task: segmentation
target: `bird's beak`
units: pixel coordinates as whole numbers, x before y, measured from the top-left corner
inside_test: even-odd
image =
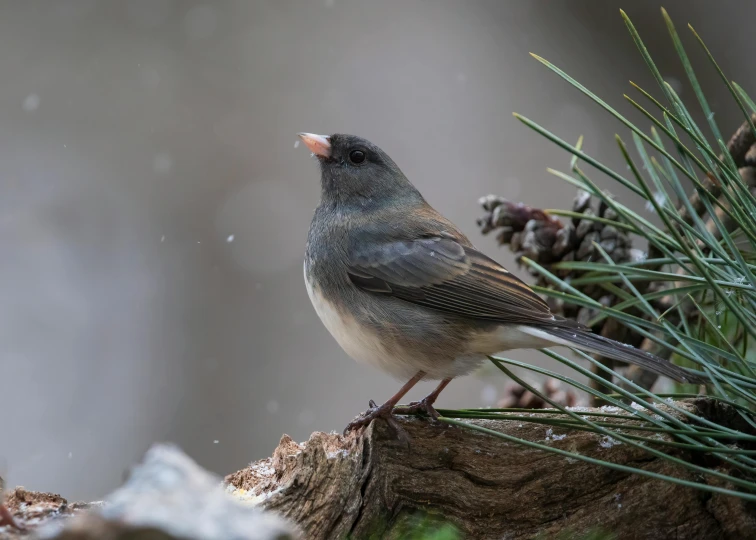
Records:
[[[331,148],[330,137],[326,136],[308,133],[298,133],[298,135],[311,152],[317,156],[325,158],[331,158]]]

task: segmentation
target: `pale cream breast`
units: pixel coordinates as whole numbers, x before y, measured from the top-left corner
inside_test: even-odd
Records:
[[[509,331],[502,329],[494,333],[481,333],[468,342],[466,350],[460,350],[459,354],[451,356],[440,354],[437,347],[428,347],[427,351],[415,347],[410,350],[399,344],[388,328],[382,334],[369,326],[362,324],[349,312],[323,297],[318,286],[308,278],[305,265],[304,278],[309,298],[316,312],[326,328],[345,352],[356,361],[373,366],[401,380],[407,380],[412,377],[419,371],[425,371],[427,379],[441,379],[465,375],[471,372],[485,360],[485,355],[509,348],[505,344],[518,345],[520,340],[533,341],[533,337],[513,329]]]
[[[386,352],[378,335],[361,325],[349,314],[337,308],[334,304],[323,297],[318,287],[309,280],[305,270],[305,282],[309,298],[316,312],[327,329],[346,353],[355,360],[380,367],[385,363]]]

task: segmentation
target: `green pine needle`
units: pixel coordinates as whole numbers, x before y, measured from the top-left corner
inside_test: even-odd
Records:
[[[534,289],[570,304],[597,310],[591,325],[611,317],[673,352],[675,357],[694,364],[711,379],[706,396],[732,408],[753,431],[748,434],[693,413],[673,400],[698,396],[690,393],[655,394],[616,374],[586,354],[577,352],[598,374],[548,349],[543,352],[581,376],[600,382],[606,393],[549,370],[503,358],[491,358],[493,365],[555,408],[547,410],[497,409],[441,410],[441,421],[565,457],[703,490],[756,501],[756,424],[756,244],[756,199],[741,178],[680,38],[669,15],[662,8],[662,17],[713,138],[709,140],[673,89],[666,83],[628,15],[620,13],[667,104],[631,83],[652,105],[649,111],[625,94],[624,98],[653,124],[647,133],[561,69],[536,54],[532,56],[627,127],[640,160],[638,165],[619,135],[615,136],[632,178],[616,172],[583,150],[583,137],[573,146],[532,120],[515,113],[517,120],[571,154],[568,173],[548,169],[555,177],[585,191],[616,212],[618,221],[564,210],[549,210],[550,215],[590,220],[612,226],[643,239],[663,255],[640,263],[615,263],[597,246],[603,262],[559,262],[550,268],[580,273],[569,282],[524,256],[521,262],[543,276],[552,286]],[[684,479],[585,456],[469,423],[469,419],[494,419],[538,424],[608,436],[693,473]],[[620,413],[573,411],[558,404],[510,371],[509,365],[557,380],[619,408]],[[584,162],[647,202],[663,224],[663,229],[608,195],[580,168]],[[756,115],[756,103],[737,83],[729,81],[698,33],[689,28],[756,135],[752,115]],[[610,308],[581,293],[579,286],[597,283],[620,300]],[[694,306],[701,314],[696,324],[668,322],[673,310],[683,315],[682,304]],[[691,456],[703,453],[716,457],[724,467],[705,467],[692,462]],[[694,210],[688,199],[692,185],[706,211],[707,224]],[[647,281],[672,284],[672,288],[641,293],[637,285]],[[664,296],[675,296],[676,302],[662,314],[654,310],[654,301]],[[683,219],[671,201],[680,200],[688,217]],[[623,385],[613,384],[604,374],[614,375]],[[716,197],[706,183],[718,185]]]

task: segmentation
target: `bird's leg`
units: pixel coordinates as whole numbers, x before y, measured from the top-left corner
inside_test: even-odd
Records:
[[[393,419],[393,410],[395,406],[409,390],[419,382],[425,375],[424,371],[419,371],[414,377],[401,387],[399,391],[381,406],[377,406],[372,399],[369,403],[369,409],[347,425],[344,431],[345,436],[349,432],[368,425],[373,420],[377,418],[384,418],[395,431],[401,432],[401,430]]]
[[[452,378],[448,378],[441,381],[437,388],[420,401],[412,402],[406,406],[394,407],[394,413],[403,414],[413,414],[419,412],[424,412],[433,419],[437,419],[440,415],[433,406],[439,395],[450,382],[451,382]]]

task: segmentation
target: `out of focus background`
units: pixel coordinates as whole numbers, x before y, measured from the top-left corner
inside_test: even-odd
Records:
[[[270,453],[283,432],[303,441],[314,430],[339,430],[372,399],[383,401],[397,389],[397,381],[347,358],[317,319],[302,282],[302,258],[309,221],[319,198],[319,172],[304,147],[295,149],[297,131],[358,133],[386,149],[435,207],[458,224],[484,251],[513,268],[513,257],[476,229],[477,197],[491,192],[538,207],[570,207],[574,189],[545,173],[546,167],[567,169],[570,157],[513,119],[513,110],[536,120],[570,142],[584,134],[586,150],[619,169],[624,167],[612,136],[625,128],[529,56],[531,50],[554,62],[629,116],[638,119],[621,97],[631,79],[659,95],[618,13],[623,7],[636,24],[668,82],[694,104],[655,1],[422,1],[274,0],[210,2],[167,0],[7,0],[0,2],[0,324],[0,472],[10,484],[59,492],[70,499],[96,499],[117,485],[127,467],[154,441],[175,441],[203,465],[224,475]],[[726,71],[754,94],[751,27],[756,6],[742,1],[666,0],[664,4],[676,22],[725,133],[740,125],[741,115],[685,27],[691,21]],[[441,398],[442,407],[492,406],[501,398],[504,376],[483,373],[453,382]],[[511,357],[545,365],[548,359],[534,352],[513,352]],[[430,388],[430,382],[412,393],[414,400]]]

